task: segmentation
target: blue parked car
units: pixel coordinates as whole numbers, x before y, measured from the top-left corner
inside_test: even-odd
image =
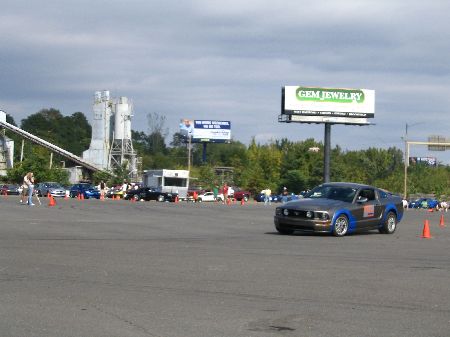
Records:
[[[286,202],[299,199],[299,197],[293,193],[283,196],[282,194],[276,195],[272,194],[270,197],[270,201],[273,202]],[[264,195],[265,194],[261,193],[257,195],[256,194],[255,200],[258,202],[264,202]],[[283,197],[285,197],[285,200],[283,200]]]
[[[100,197],[100,191],[98,190],[90,184],[88,183],[80,183],[72,186],[69,193],[70,197],[74,198],[78,196],[78,194],[83,194],[83,195],[85,199],[94,198],[99,199]]]
[[[408,206],[410,208],[423,208],[427,209],[436,208],[436,207],[439,203],[436,199],[428,198],[420,198],[410,202]]]

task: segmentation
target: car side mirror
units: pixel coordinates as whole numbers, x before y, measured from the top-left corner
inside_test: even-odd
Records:
[[[366,203],[368,200],[368,198],[364,197],[360,197],[357,199],[357,203]]]

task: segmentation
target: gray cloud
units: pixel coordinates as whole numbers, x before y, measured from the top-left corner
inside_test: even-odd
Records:
[[[168,127],[175,133],[180,118],[232,120],[233,138],[247,143],[253,135],[260,142],[283,137],[298,140],[313,137],[320,142],[323,138],[323,125],[278,124],[277,119],[280,109],[280,94],[282,85],[302,85],[376,89],[376,125],[368,127],[333,126],[332,142],[347,150],[374,146],[401,146],[406,123],[417,125],[410,128],[410,137],[423,140],[430,134],[446,135],[449,125],[447,117],[449,77],[449,34],[447,15],[450,5],[441,1],[322,1],[318,2],[300,1],[192,1],[180,2],[158,1],[48,1],[41,3],[18,1],[4,1],[0,15],[0,43],[4,47],[0,55],[0,107],[14,116],[17,121],[43,108],[54,107],[67,114],[82,110],[90,119],[93,91],[107,89],[115,96],[127,96],[133,100],[135,111],[133,129],[147,131],[146,113],[157,112],[166,115]],[[418,148],[412,155],[437,155]],[[449,163],[446,153],[438,153],[438,158]]]

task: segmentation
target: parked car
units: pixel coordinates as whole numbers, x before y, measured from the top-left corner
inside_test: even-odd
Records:
[[[281,234],[291,234],[296,231],[304,231],[330,233],[336,236],[341,236],[358,231],[378,229],[380,233],[391,234],[395,232],[398,223],[403,216],[402,198],[386,191],[372,186],[353,183],[325,183],[314,188],[300,200],[288,202],[276,208],[274,219],[275,228]]]
[[[42,197],[43,196],[47,196],[49,192],[53,197],[65,197],[66,193],[66,191],[64,187],[58,183],[56,182],[43,182],[35,185],[35,190],[38,196]]]
[[[223,201],[224,199],[224,198],[223,194],[218,194],[216,199],[215,197],[214,199],[214,192],[208,191],[210,192],[205,192],[199,195],[198,194],[197,202],[206,202]]]
[[[241,201],[242,199],[246,202],[250,199],[251,195],[252,194],[248,191],[242,190],[239,188],[235,188],[233,192],[233,194],[229,195],[230,197],[236,199],[234,200]]]
[[[255,201],[260,202],[264,202],[265,194],[262,192],[255,196]],[[269,198],[271,202],[277,202],[278,200],[278,195],[270,195],[270,197]]]
[[[118,197],[120,198],[124,198],[124,193],[122,189],[122,186],[117,186],[110,188],[106,193],[106,197],[109,198],[114,198]]]
[[[272,194],[270,197],[270,201],[273,202],[283,202],[283,197],[285,197],[285,202],[296,200],[300,199],[301,197],[293,193],[286,195],[285,196],[281,194]],[[255,198],[256,201],[259,202],[264,202],[264,193],[259,193]]]
[[[439,203],[439,201],[435,199],[429,198],[420,198],[410,202],[408,206],[410,208],[423,208],[425,209],[436,208]]]
[[[95,187],[88,183],[77,183],[79,184],[75,184],[70,188],[69,195],[70,197],[74,198],[78,196],[79,194],[84,196],[85,199],[94,198],[99,199],[100,197],[100,193]]]
[[[179,194],[175,193],[170,193],[162,192],[157,189],[153,187],[143,187],[141,188],[127,191],[123,198],[126,200],[134,199],[136,200],[140,200],[142,199],[146,201],[155,200],[161,202],[167,201],[168,202],[174,202]]]
[[[20,186],[16,184],[5,184],[1,186],[1,189],[0,194],[3,195],[19,195],[21,192]]]

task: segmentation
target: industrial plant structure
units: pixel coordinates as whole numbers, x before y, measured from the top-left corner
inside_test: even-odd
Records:
[[[90,146],[88,150],[84,151],[82,157],[86,160],[92,163],[101,169],[112,171],[117,168],[126,166],[132,179],[137,177],[137,157],[132,145],[131,130],[132,105],[130,100],[126,97],[120,97],[116,99],[111,99],[109,91],[96,91],[94,97],[92,131],[92,136]]]
[[[0,176],[6,176],[6,170],[13,167],[14,153],[14,141],[8,138],[5,134],[5,129],[0,129]],[[0,110],[0,122],[6,123],[6,113]]]

